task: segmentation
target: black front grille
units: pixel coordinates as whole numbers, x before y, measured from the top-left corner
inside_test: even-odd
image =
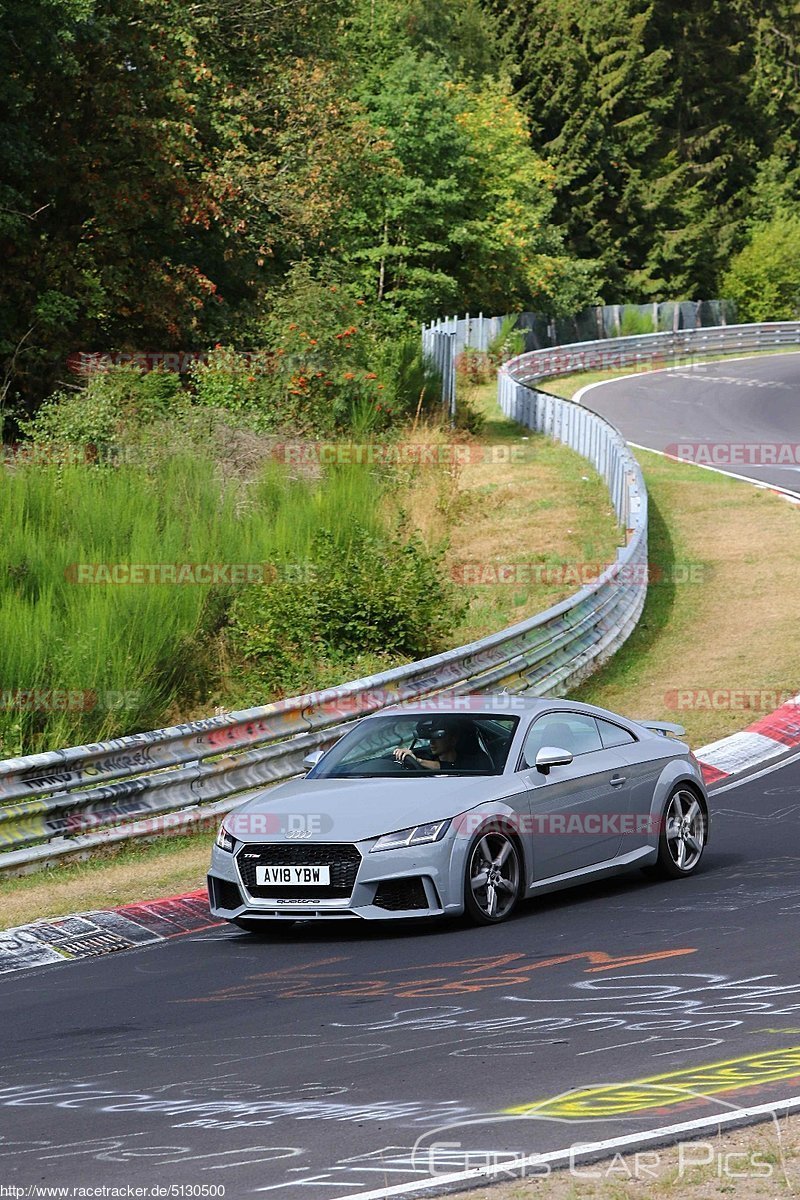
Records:
[[[362,856],[353,844],[319,844],[299,845],[283,844],[245,844],[238,853],[237,858],[242,880],[249,894],[255,898],[347,898],[351,895]],[[260,864],[278,866],[330,866],[330,885],[312,888],[308,887],[265,885],[256,885],[256,867]]]
[[[428,909],[429,905],[421,877],[410,877],[402,879],[384,881],[379,884],[373,901],[374,905],[389,911],[395,911],[421,909]]]
[[[234,910],[242,906],[243,900],[238,886],[233,882],[209,876],[208,880],[211,904],[215,907],[230,910]]]

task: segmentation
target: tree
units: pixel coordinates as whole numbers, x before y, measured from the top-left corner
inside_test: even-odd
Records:
[[[520,0],[491,0],[491,6],[504,30],[507,47],[518,51],[514,82],[531,123],[534,147],[553,163],[558,178],[556,207],[573,253],[603,262],[607,292],[616,298],[647,299],[665,296],[710,295],[738,237],[765,132],[765,121],[750,92],[753,61],[751,29],[744,0],[691,0],[677,7],[666,0],[611,0],[601,5],[588,0],[544,0],[532,8]]]
[[[734,257],[722,281],[724,295],[736,303],[738,320],[745,321],[796,320],[800,315],[800,213],[777,214],[770,222],[757,230],[748,244]]]
[[[355,175],[362,150],[360,126],[330,63],[313,57],[337,25],[341,5],[328,5],[320,15],[300,3],[266,7],[253,0],[216,0],[182,9],[164,0],[120,0],[112,6],[89,0],[3,0],[0,45],[13,66],[0,83],[0,236],[7,264],[0,292],[0,342],[6,394],[30,408],[65,374],[64,362],[71,350],[200,348],[221,337],[278,284],[293,259],[320,248],[333,213],[348,199],[341,164]]]

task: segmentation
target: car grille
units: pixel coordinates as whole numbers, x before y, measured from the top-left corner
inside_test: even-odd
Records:
[[[428,909],[429,905],[421,877],[408,877],[410,878],[384,881],[379,884],[373,902],[375,906],[391,911],[422,909]]]
[[[317,844],[305,845],[279,844],[245,844],[236,855],[242,880],[249,894],[255,898],[347,898],[351,895],[362,856],[353,844]],[[271,885],[263,886],[256,885],[256,867],[261,864],[280,866],[316,866],[329,865],[331,885],[315,888]]]

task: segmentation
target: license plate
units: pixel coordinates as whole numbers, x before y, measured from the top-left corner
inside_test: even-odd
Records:
[[[260,886],[330,886],[330,866],[288,866],[256,865],[256,884]]]

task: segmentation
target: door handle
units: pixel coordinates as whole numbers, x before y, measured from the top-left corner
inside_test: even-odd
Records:
[[[617,774],[611,776],[609,781],[611,786],[615,788],[621,787],[626,781],[626,777]]]

